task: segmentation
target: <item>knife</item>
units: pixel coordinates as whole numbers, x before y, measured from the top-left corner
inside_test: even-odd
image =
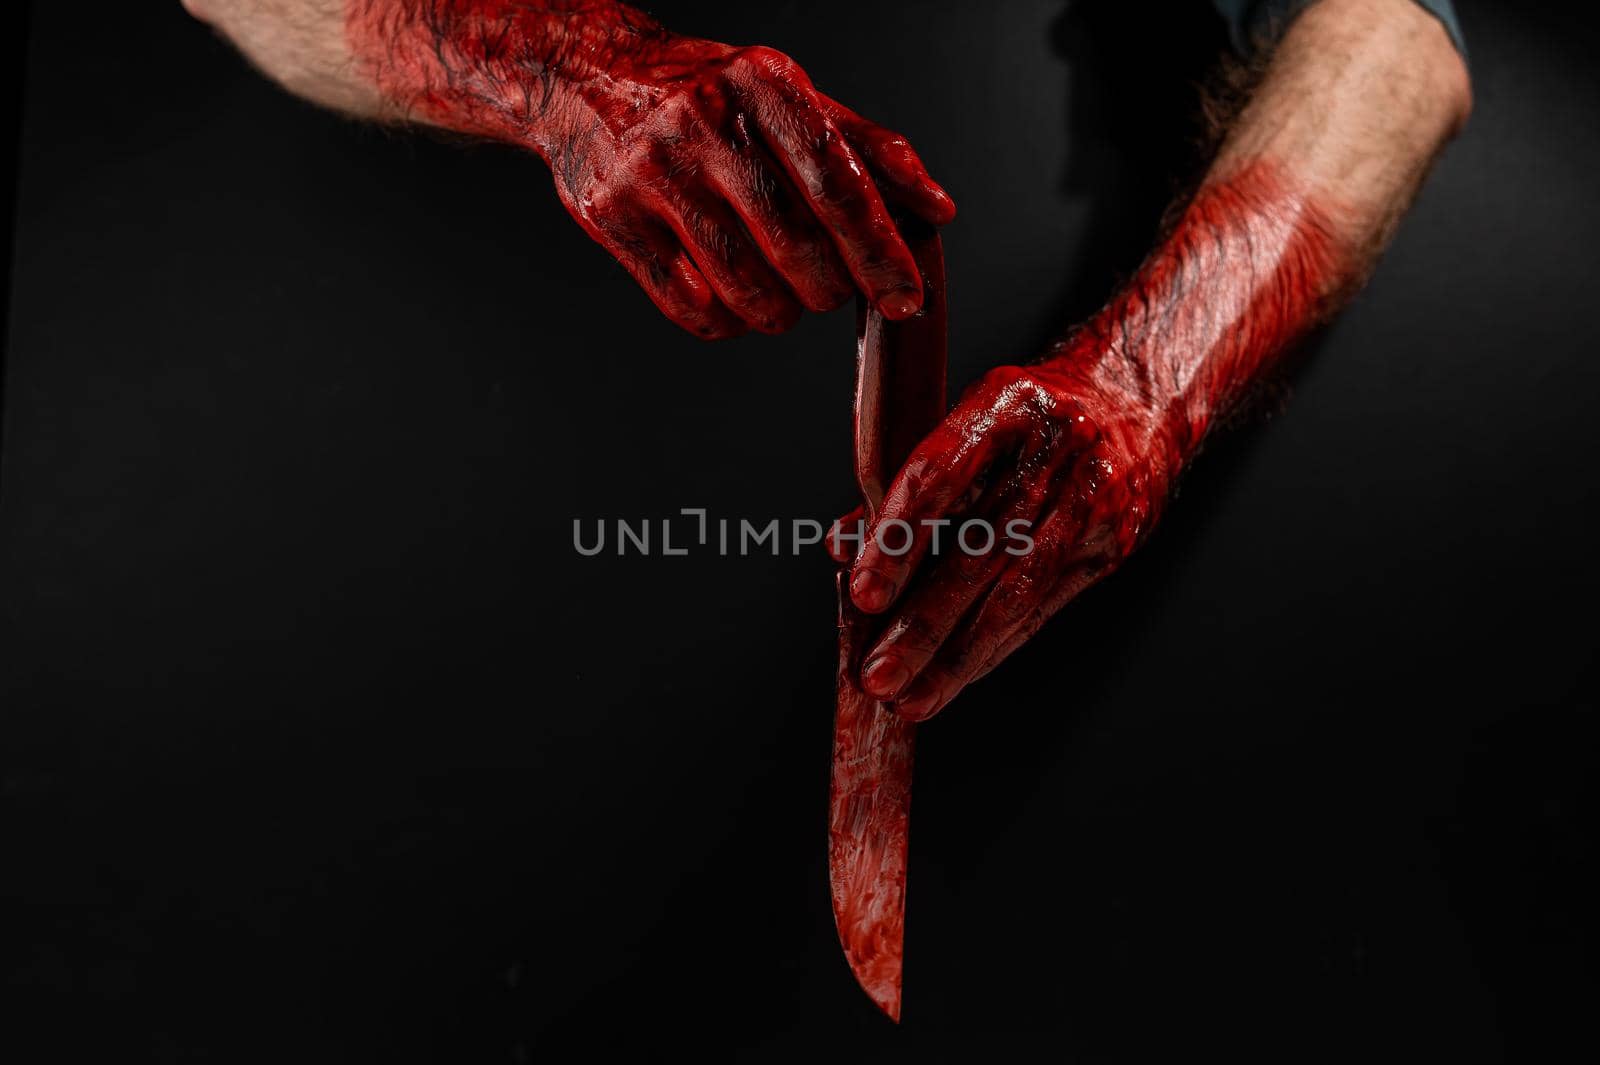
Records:
[[[830,800],[830,884],[835,921],[843,950],[859,983],[875,1004],[897,1023],[900,1017],[908,834],[914,727],[859,687],[860,659],[881,623],[852,606],[847,566],[837,576],[840,644]],[[918,442],[939,423],[945,412],[946,368],[946,314],[944,261],[938,232],[924,223],[903,220],[900,230],[915,258],[924,283],[924,305],[915,317],[893,323],[858,298],[855,415],[855,475],[870,524],[893,477]]]

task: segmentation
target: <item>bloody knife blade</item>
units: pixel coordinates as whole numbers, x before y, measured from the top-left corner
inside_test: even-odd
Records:
[[[860,657],[878,628],[877,620],[856,610],[849,598],[848,567],[837,575],[840,647],[830,800],[830,883],[836,925],[846,957],[865,992],[895,1022],[900,1017],[908,834],[914,726],[859,688]],[[904,223],[900,229],[914,255],[924,283],[924,308],[911,319],[893,323],[863,301],[858,302],[858,353],[855,410],[856,475],[870,523],[891,480],[916,444],[937,425],[945,411],[946,365],[945,275],[941,243],[936,231],[919,223]]]

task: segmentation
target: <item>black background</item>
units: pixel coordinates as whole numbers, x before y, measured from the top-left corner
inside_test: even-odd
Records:
[[[955,1060],[1034,1045],[1065,1061],[1125,1061],[1174,1052],[1312,1059],[1530,1060],[1593,1049],[1596,970],[1591,854],[1594,552],[1600,135],[1593,34],[1522,6],[1462,3],[1478,97],[1471,129],[1445,156],[1370,287],[1311,351],[1286,403],[1211,448],[1148,549],[921,734],[902,1028],[884,1023],[854,985],[832,931],[823,859],[834,640],[826,558],[578,558],[572,519],[663,517],[691,505],[731,518],[830,518],[849,504],[850,315],[810,316],[790,335],[707,345],[673,329],[562,212],[536,159],[364,129],[285,97],[172,3],[36,6],[31,22],[5,399],[3,498],[4,715],[5,1060],[215,1062],[521,1062],[630,1048],[719,1059]],[[1221,40],[1202,6],[1187,20],[1113,3],[660,3],[655,12],[681,31],[791,51],[828,92],[910,135],[962,208],[948,235],[954,384],[1031,354],[1139,260],[1168,193],[1192,161],[1193,84]]]

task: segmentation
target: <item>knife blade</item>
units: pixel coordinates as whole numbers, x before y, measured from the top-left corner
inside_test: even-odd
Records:
[[[850,601],[848,566],[837,575],[840,644],[830,798],[830,885],[836,926],[845,955],[862,989],[896,1023],[901,1011],[905,898],[914,726],[859,688],[860,660],[881,622],[857,610]],[[924,281],[924,305],[914,317],[893,323],[863,300],[858,300],[855,417],[855,474],[870,524],[893,477],[918,442],[936,426],[945,413],[946,367],[945,271],[938,231],[919,222],[902,222],[901,229]]]

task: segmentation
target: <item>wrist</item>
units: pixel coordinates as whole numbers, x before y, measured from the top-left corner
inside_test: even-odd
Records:
[[[1125,465],[1136,466],[1128,480],[1142,488],[1146,506],[1152,517],[1158,512],[1175,480],[1192,455],[1197,444],[1186,430],[1187,420],[1178,414],[1182,404],[1130,346],[1121,321],[1104,311],[1051,349],[1046,358],[1031,369],[1054,393],[1072,397],[1071,417],[1084,417],[1094,426],[1099,441]]]
[[[536,4],[509,0],[447,0],[441,3],[349,1],[347,31],[353,54],[386,99],[390,116],[523,145],[550,159],[592,127],[608,101],[639,107],[648,104],[648,90],[629,74],[678,41],[643,13],[610,0],[545,0]]]
[[[1314,326],[1358,276],[1358,252],[1341,235],[1340,212],[1324,198],[1313,196],[1276,164],[1258,160],[1225,175],[1213,175],[1189,204],[1170,233],[1130,281],[1092,321],[1055,347],[1046,363],[1125,415],[1121,416],[1146,449],[1175,471],[1195,455],[1212,426],[1238,407],[1276,367],[1283,352]]]

